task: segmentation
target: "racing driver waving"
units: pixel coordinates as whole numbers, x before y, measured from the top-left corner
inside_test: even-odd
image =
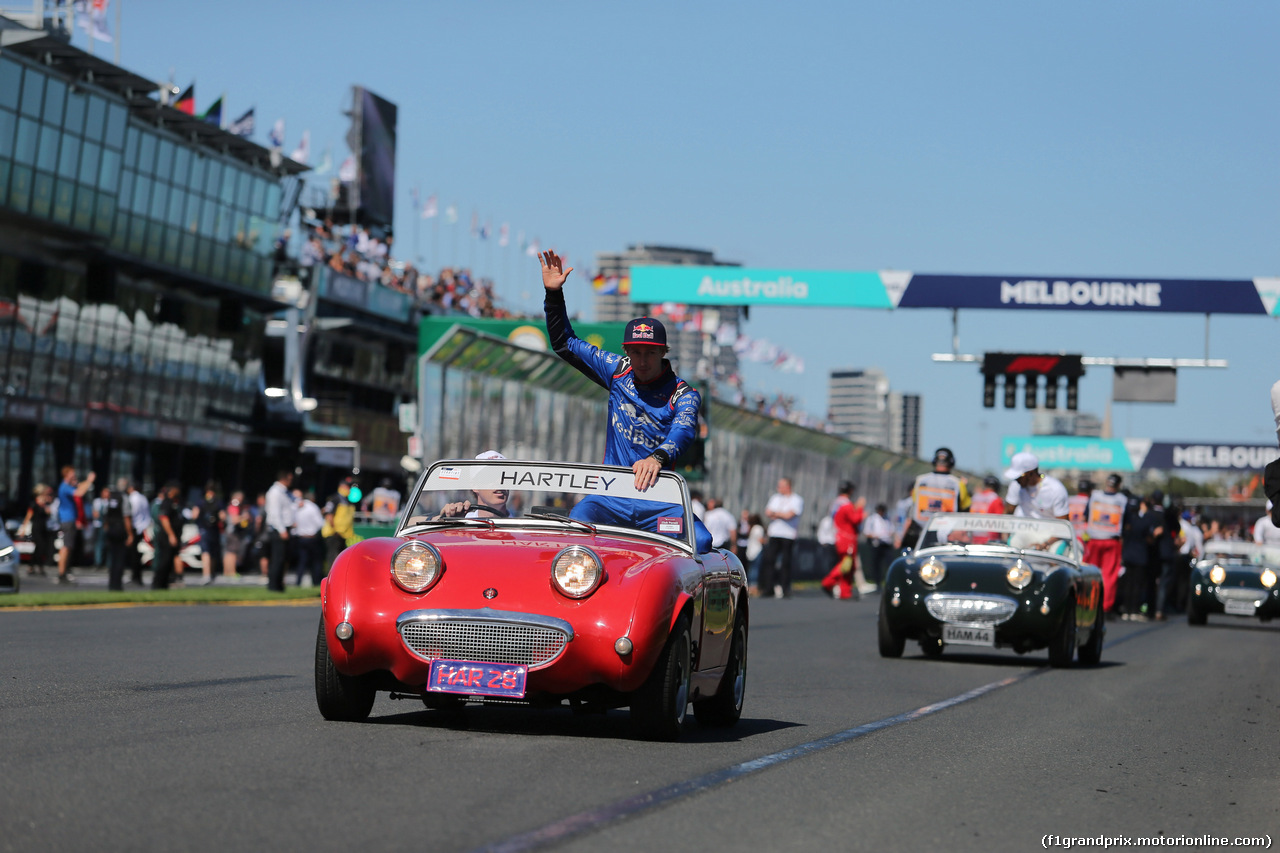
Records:
[[[667,358],[666,330],[658,320],[644,316],[628,322],[622,339],[625,357],[605,351],[576,337],[570,323],[562,288],[573,268],[564,269],[562,259],[550,250],[539,255],[545,292],[544,305],[548,335],[556,354],[609,392],[608,425],[603,463],[631,467],[635,476],[635,489],[643,492],[656,482],[658,474],[687,449],[697,435],[700,393],[675,375]],[[698,518],[684,519],[680,506],[658,502],[616,501],[606,496],[592,495],[581,500],[569,514],[574,518],[590,522],[617,523],[682,538],[684,523],[693,523],[698,553],[711,551],[712,536]]]

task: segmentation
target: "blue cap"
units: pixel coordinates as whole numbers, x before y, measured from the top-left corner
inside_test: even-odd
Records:
[[[649,317],[641,317],[632,320],[626,326],[623,337],[623,346],[634,345],[644,345],[667,346],[667,340],[665,328],[661,322]]]

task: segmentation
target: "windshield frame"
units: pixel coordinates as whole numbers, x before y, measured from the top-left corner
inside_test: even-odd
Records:
[[[564,530],[567,524],[581,533],[583,527],[634,536],[665,544],[672,544],[692,554],[696,552],[692,505],[687,483],[680,475],[670,471],[660,471],[657,482],[643,493],[634,489],[634,471],[626,466],[505,459],[467,460],[438,460],[423,471],[406,501],[396,527],[395,536],[403,536],[432,527],[452,527],[455,522],[468,521],[473,524],[479,519],[432,519],[410,524],[411,519],[424,517],[413,514],[423,493],[443,493],[450,490],[491,489],[500,486],[514,491],[537,490],[520,487],[519,481],[527,474],[535,474],[535,480],[553,478],[556,491],[580,495],[605,494],[614,497],[679,504],[686,520],[682,538],[616,525],[592,523],[567,518],[563,521],[525,516],[485,520],[494,529],[513,527]],[[518,480],[513,486],[502,485],[499,480],[504,475]]]
[[[1051,551],[1017,547],[1003,542],[968,543],[944,542],[916,549],[921,554],[933,551],[991,552],[1013,553],[1057,559],[1078,565],[1084,561],[1082,548],[1069,521],[1055,518],[1038,518],[1010,515],[994,515],[978,513],[937,513],[927,520],[917,542],[924,542],[928,533],[945,524],[959,525],[960,529],[979,527],[972,532],[983,532],[982,527],[986,527],[988,532],[999,532],[1000,528],[1006,528],[1012,533],[1018,528],[1029,528],[1045,526],[1066,534],[1058,539],[1069,543],[1066,553],[1058,554]]]

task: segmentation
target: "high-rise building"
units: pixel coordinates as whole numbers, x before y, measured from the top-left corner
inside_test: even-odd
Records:
[[[727,377],[737,372],[738,359],[731,344],[748,312],[741,306],[651,306],[630,302],[630,268],[635,265],[736,266],[740,264],[716,259],[713,251],[632,243],[624,252],[596,254],[597,273],[602,285],[594,291],[595,322],[625,322],[635,317],[648,313],[662,320],[667,330],[671,358],[681,376],[687,379],[708,380]]]
[[[839,434],[851,440],[914,456],[919,456],[921,427],[922,399],[920,395],[893,392],[883,370],[874,367],[863,369],[840,369],[830,372],[827,422]]]

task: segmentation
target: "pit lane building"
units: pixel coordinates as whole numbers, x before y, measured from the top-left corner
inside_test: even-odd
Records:
[[[296,434],[275,438],[261,425],[263,335],[267,317],[281,308],[273,297],[272,253],[292,177],[306,168],[249,141],[166,105],[160,85],[73,47],[55,13],[38,29],[0,17],[0,503],[25,503],[35,482],[56,483],[62,463],[97,472],[102,483],[127,475],[148,490],[170,477],[195,486],[212,477],[236,485],[245,471],[270,466],[272,457],[297,444]]]

